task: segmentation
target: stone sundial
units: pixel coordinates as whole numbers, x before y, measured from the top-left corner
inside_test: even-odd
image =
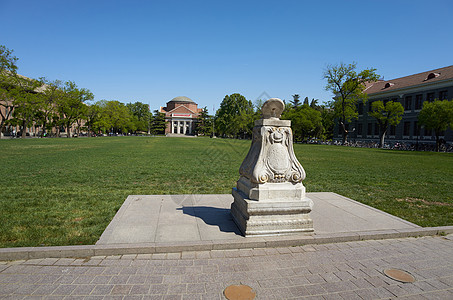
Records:
[[[262,118],[255,122],[251,147],[239,170],[240,176],[236,186],[232,192],[234,200],[231,206],[231,213],[236,224],[245,236],[254,235],[264,235],[313,232],[313,223],[309,214],[313,205],[312,200],[305,197],[305,188],[302,183],[305,178],[305,172],[294,153],[292,131],[290,126],[291,120],[279,120],[285,106],[283,101],[277,98],[271,98],[262,105]]]

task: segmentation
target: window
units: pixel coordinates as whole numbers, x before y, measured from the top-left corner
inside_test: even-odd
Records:
[[[396,132],[396,126],[392,125],[390,125],[389,130],[389,135],[391,136],[395,136]]]
[[[410,134],[410,126],[411,128],[410,124],[411,126],[410,122],[404,122],[404,127],[403,136],[409,136]]]
[[[363,124],[361,123],[359,123],[358,126],[358,131],[357,133],[360,137],[362,134],[363,128]]]
[[[447,99],[448,97],[448,91],[444,90],[446,91],[440,91],[439,94],[439,100],[449,100]]]
[[[430,102],[434,101],[434,93],[428,93],[427,96],[427,101]]]
[[[367,126],[367,135],[371,136],[372,134],[372,123],[368,123]]]
[[[420,134],[420,126],[418,125],[418,121],[416,121],[414,122],[414,126],[413,130],[414,134],[412,135],[416,136],[419,136]]]
[[[424,128],[424,136],[432,136],[432,130],[430,129]]]
[[[422,108],[423,96],[422,94],[418,94],[420,95],[416,95],[415,102],[415,108],[416,110],[420,110]]]
[[[373,124],[375,125],[374,128],[374,135],[379,135],[379,127],[377,123]]]
[[[363,102],[360,102],[358,105],[358,114],[361,115],[363,114]]]
[[[411,110],[412,108],[412,96],[406,96],[405,99],[404,106],[405,110]]]

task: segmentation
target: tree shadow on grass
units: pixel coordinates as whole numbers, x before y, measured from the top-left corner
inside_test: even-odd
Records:
[[[225,232],[233,232],[238,235],[242,235],[240,231],[234,222],[230,213],[230,209],[204,206],[184,206],[181,208],[177,208],[178,210],[182,210],[184,214],[199,218],[205,222],[208,225],[218,226],[220,231]]]

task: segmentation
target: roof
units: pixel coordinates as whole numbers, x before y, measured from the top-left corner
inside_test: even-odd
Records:
[[[451,66],[445,67],[437,69],[403,77],[385,81],[381,80],[368,84],[365,89],[364,92],[368,94],[368,95],[377,93],[397,90],[409,87],[426,85],[450,79],[453,79],[453,65]]]
[[[187,97],[183,96],[178,96],[180,97],[176,97],[169,101],[169,102],[188,103],[195,103],[194,101]]]

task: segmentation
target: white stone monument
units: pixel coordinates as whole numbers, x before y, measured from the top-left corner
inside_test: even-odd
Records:
[[[309,232],[313,231],[313,222],[309,214],[312,209],[313,203],[311,199],[305,197],[305,188],[301,182],[305,177],[305,171],[294,154],[291,121],[279,119],[285,106],[282,100],[275,97],[265,102],[262,108],[262,118],[255,122],[251,147],[239,170],[240,176],[236,186],[233,190],[234,201],[231,206],[231,214],[238,227],[245,236],[256,235],[270,235]]]

